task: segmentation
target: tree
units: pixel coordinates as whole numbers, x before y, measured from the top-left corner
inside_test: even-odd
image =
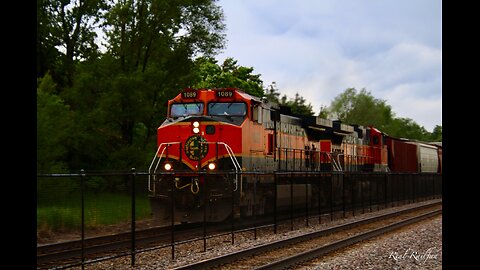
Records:
[[[60,88],[73,85],[74,69],[76,60],[89,58],[97,54],[98,47],[95,43],[96,34],[95,29],[98,25],[100,19],[100,15],[105,6],[104,0],[82,0],[78,1],[60,0],[39,0],[37,3],[37,76],[42,76],[49,70],[54,73],[55,80],[59,85]]]
[[[68,165],[65,161],[68,153],[68,148],[71,141],[73,114],[68,105],[65,104],[62,99],[55,94],[55,90],[56,86],[51,76],[47,73],[43,78],[39,79],[37,90],[37,172],[53,172],[68,171]]]
[[[363,88],[358,94],[356,88],[348,88],[342,93],[335,97],[328,110],[323,111],[330,117],[336,118],[348,124],[357,124],[367,126],[373,126],[393,137],[413,139],[424,141],[436,141],[441,138],[441,126],[437,126],[432,134],[427,131],[424,127],[419,125],[413,120],[409,118],[396,118],[392,110],[390,105],[387,105],[386,101],[374,98],[371,94]]]
[[[56,62],[59,61],[60,53],[56,47],[59,45],[58,39],[52,35],[51,29],[53,24],[54,19],[52,13],[49,8],[50,2],[46,0],[37,0],[37,27],[36,44],[37,66],[37,78],[43,78],[50,69],[50,73],[54,72]]]
[[[277,87],[276,82],[271,82],[273,83],[266,87],[264,97],[271,102],[273,102],[283,106],[289,108],[291,113],[302,116],[314,116],[313,108],[311,103],[307,104],[305,98],[301,96],[296,92],[294,99],[290,99],[284,94],[280,99],[280,92]]]
[[[431,134],[430,135],[430,141],[435,142],[441,142],[442,140],[442,126],[440,125],[436,125],[433,130]]]
[[[64,87],[59,96],[74,113],[72,120],[76,128],[64,159],[71,168],[91,168],[115,169],[133,166],[147,166],[155,150],[156,144],[156,130],[164,118],[166,111],[166,101],[177,94],[180,90],[192,84],[196,80],[192,72],[195,55],[213,55],[224,46],[224,27],[222,10],[211,0],[190,1],[186,0],[169,1],[165,0],[123,0],[111,2],[103,16],[99,14],[91,15],[103,23],[108,44],[106,51],[90,57],[81,57],[73,63],[75,67],[72,85]],[[59,15],[47,17],[55,22],[63,18]],[[78,49],[85,47],[85,40],[79,39]],[[91,2],[83,1],[77,5],[87,4]],[[55,65],[57,74],[61,69]]]
[[[409,118],[394,118],[391,122],[383,131],[390,135],[394,137],[403,138],[414,139],[422,141],[429,141],[430,134],[428,132],[423,126],[419,126],[416,122]]]
[[[313,109],[311,103],[307,104],[306,105],[306,100],[302,96],[301,97],[297,91],[294,99],[286,103],[291,107],[291,111],[292,113],[297,115],[312,116],[314,115]]]
[[[105,15],[106,34],[109,42],[107,53],[114,63],[112,70],[119,71],[110,77],[110,83],[102,97],[103,109],[115,120],[110,127],[120,134],[122,145],[131,149],[138,147],[151,145],[151,139],[156,133],[156,129],[164,117],[166,110],[165,101],[178,93],[181,89],[191,85],[194,80],[192,73],[194,65],[192,58],[197,54],[212,55],[224,47],[224,32],[223,13],[220,7],[216,6],[214,0],[189,1],[185,0],[144,0],[136,1],[117,1]],[[121,106],[108,106],[117,103]],[[133,146],[137,142],[142,144]]]
[[[385,129],[392,120],[394,116],[390,105],[387,105],[385,100],[375,99],[370,92],[363,88],[358,94],[356,88],[348,88],[342,93],[335,97],[329,108],[329,116],[340,120],[343,122],[350,124],[357,124],[367,126],[371,125],[383,130]]]
[[[216,59],[205,57],[200,57],[195,60],[194,73],[196,77],[196,82],[193,86],[193,88],[223,88],[232,87],[239,88],[253,96],[262,97],[264,92],[262,87],[263,83],[260,78],[261,74],[253,74],[253,67],[244,67],[237,64],[238,61],[231,58],[225,59],[222,65],[218,65]]]
[[[319,115],[318,113],[318,117],[325,119],[327,119],[329,114],[330,114],[329,110],[328,110],[327,106],[323,105],[321,105]]]
[[[197,1],[179,0],[123,0],[114,4],[105,16],[107,29],[106,33],[109,41],[109,53],[118,58],[123,72],[133,72],[139,68],[143,73],[149,64],[158,65],[171,64],[174,69],[182,66],[191,56],[199,54],[210,56],[214,54],[224,47],[224,32],[223,13],[220,7],[215,5],[215,0],[201,0]]]
[[[275,81],[268,85],[267,88],[264,90],[265,94],[264,96],[268,101],[276,103],[280,103],[280,95],[281,95],[278,89]]]

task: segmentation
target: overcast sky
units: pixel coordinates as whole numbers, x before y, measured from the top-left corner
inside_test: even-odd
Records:
[[[317,115],[322,104],[328,106],[335,97],[349,87],[354,87],[358,90],[364,88],[372,93],[374,97],[386,100],[398,117],[410,118],[429,131],[442,123],[442,10],[441,0],[227,0],[221,0],[217,3],[223,8],[227,27],[227,48],[216,58],[221,64],[226,57],[234,57],[240,66],[254,67],[254,74],[260,74],[265,86],[275,81],[281,93],[292,99],[297,91],[312,104]]]

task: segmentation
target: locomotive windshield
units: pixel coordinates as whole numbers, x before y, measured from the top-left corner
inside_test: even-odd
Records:
[[[203,114],[203,110],[204,104],[202,103],[175,103],[171,105],[171,111],[170,116],[173,117],[179,117],[191,115],[199,115]]]
[[[237,103],[236,103],[213,102],[208,104],[208,113],[209,115],[218,116],[226,115],[231,116],[244,116],[246,113],[246,104],[241,102]]]

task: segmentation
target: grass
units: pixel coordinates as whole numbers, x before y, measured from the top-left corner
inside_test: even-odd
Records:
[[[115,224],[131,220],[131,198],[129,194],[106,193],[99,193],[97,194],[88,194],[85,198],[84,202],[85,224],[86,228],[93,228],[98,226]],[[37,204],[37,229],[56,231],[73,230],[81,228],[81,203],[80,196],[73,196],[61,199],[51,200],[47,203],[41,204]],[[148,197],[143,195],[137,195],[135,201],[136,219],[140,219],[149,217],[151,212]]]

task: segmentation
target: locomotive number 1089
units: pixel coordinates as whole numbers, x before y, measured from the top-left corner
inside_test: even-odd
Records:
[[[220,98],[223,97],[233,97],[233,91],[216,91],[216,96]]]
[[[187,92],[182,92],[182,97],[185,98],[196,98],[197,96],[197,92],[191,91],[185,91]]]

